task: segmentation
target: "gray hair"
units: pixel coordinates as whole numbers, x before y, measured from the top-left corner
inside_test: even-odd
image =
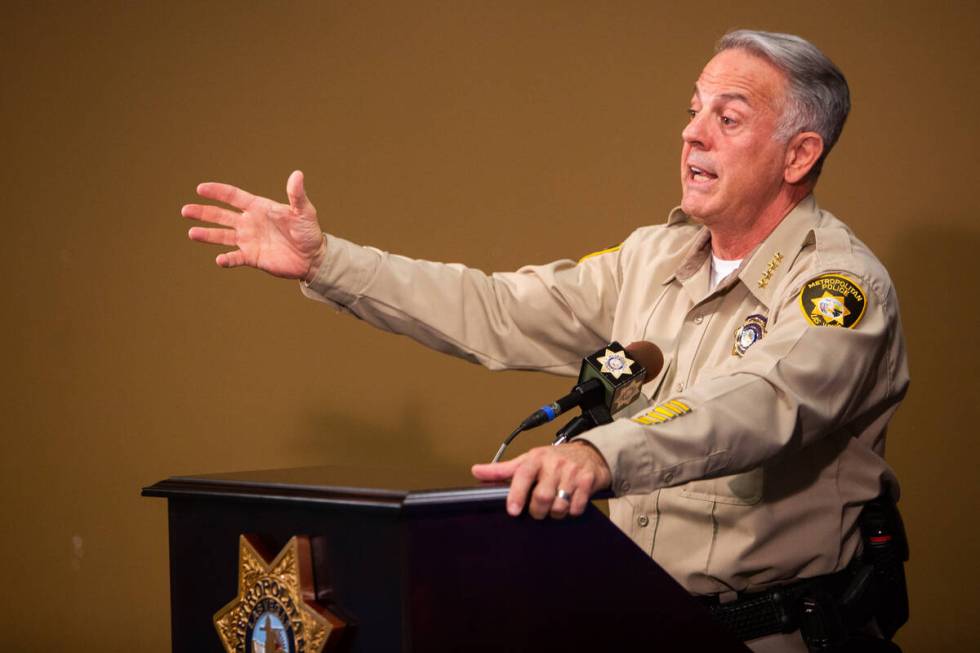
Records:
[[[823,138],[824,151],[807,176],[814,180],[819,176],[824,161],[840,135],[850,109],[850,100],[848,84],[843,74],[832,61],[811,43],[795,35],[751,30],[736,30],[725,34],[717,43],[716,52],[731,49],[743,49],[767,60],[787,75],[789,86],[789,102],[780,121],[777,134],[785,140],[802,131],[814,131]]]

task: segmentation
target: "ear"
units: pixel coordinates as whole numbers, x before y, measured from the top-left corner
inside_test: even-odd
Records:
[[[794,184],[804,179],[822,155],[824,147],[822,137],[816,132],[809,131],[799,133],[792,138],[787,146],[784,173],[784,179],[787,183]]]

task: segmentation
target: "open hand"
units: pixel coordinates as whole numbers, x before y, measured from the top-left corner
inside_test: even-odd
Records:
[[[188,218],[216,224],[222,227],[192,227],[187,236],[192,240],[237,248],[217,255],[216,262],[221,267],[248,266],[263,270],[277,277],[311,280],[323,259],[326,249],[315,208],[305,194],[303,172],[296,170],[289,176],[287,183],[288,205],[254,195],[229,184],[210,182],[199,184],[196,191],[201,197],[222,202],[234,207],[237,211],[211,205],[189,204],[182,207],[181,214]]]

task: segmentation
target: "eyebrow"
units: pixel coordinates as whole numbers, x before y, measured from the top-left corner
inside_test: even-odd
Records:
[[[752,103],[746,95],[736,92],[721,93],[717,97],[725,101],[740,101],[751,107]],[[694,89],[694,94],[698,100],[701,100],[701,95],[696,83]]]
[[[722,93],[719,97],[727,101],[741,101],[746,104],[751,106],[751,102],[749,101],[748,97],[740,93]]]

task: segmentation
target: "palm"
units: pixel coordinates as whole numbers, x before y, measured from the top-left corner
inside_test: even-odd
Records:
[[[236,231],[238,248],[243,258],[243,264],[264,270],[276,276],[291,278],[301,277],[306,274],[311,257],[316,253],[322,238],[314,211],[311,215],[295,211],[289,206],[263,198],[256,198],[246,206]]]
[[[198,186],[198,195],[231,205],[240,211],[234,211],[216,206],[191,204],[183,207],[182,214],[189,218],[217,224],[228,228],[206,227],[194,227],[189,232],[189,237],[194,240],[238,248],[218,255],[215,262],[224,267],[248,266],[258,268],[276,276],[288,278],[304,278],[321,252],[323,240],[315,209],[306,197],[303,187],[303,175],[297,171],[292,174],[287,183],[288,205],[253,195],[236,187],[218,183],[205,183]]]

